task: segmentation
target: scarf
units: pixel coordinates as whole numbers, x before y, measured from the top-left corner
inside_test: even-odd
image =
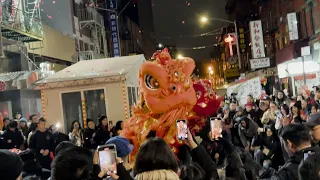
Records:
[[[154,171],[149,171],[141,173],[136,175],[135,180],[179,180],[179,176],[174,171],[170,170],[152,170]]]

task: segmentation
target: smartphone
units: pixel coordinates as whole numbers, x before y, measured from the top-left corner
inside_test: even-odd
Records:
[[[303,152],[304,157],[303,155],[304,159],[305,161],[307,159],[309,155],[315,154],[315,151],[313,150],[306,150],[308,151],[303,151]]]
[[[221,118],[217,117],[211,117],[210,120],[211,136],[211,137],[213,140],[217,140],[220,137],[222,137],[222,133],[221,135],[222,129],[222,122]]]
[[[184,140],[188,138],[188,131],[187,124],[186,120],[176,120],[177,129],[178,131],[177,138],[180,140]]]
[[[110,172],[115,174],[117,173],[116,162],[117,153],[116,152],[116,146],[113,144],[108,144],[110,145],[106,145],[98,146],[97,151],[98,149],[99,158],[99,162],[100,168],[101,168],[106,172]]]

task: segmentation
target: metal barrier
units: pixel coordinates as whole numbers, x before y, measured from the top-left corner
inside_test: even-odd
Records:
[[[104,23],[103,16],[99,13],[95,9],[91,7],[88,7],[84,9],[80,9],[78,10],[79,18],[78,16],[80,22],[81,21],[93,21],[101,25],[105,24]]]
[[[38,38],[43,38],[44,33],[43,32],[43,26],[41,20],[33,17],[29,17],[28,13],[25,12],[11,5],[0,2],[0,21],[3,27],[6,28],[6,27],[29,34]],[[2,32],[5,37],[6,33],[10,35],[10,32],[6,32]]]
[[[72,62],[76,62],[75,63],[81,60],[88,60],[97,59],[101,58],[101,56],[93,51],[83,51],[75,53],[72,57]]]

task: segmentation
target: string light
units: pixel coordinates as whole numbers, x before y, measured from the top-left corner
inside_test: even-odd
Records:
[[[42,108],[43,116],[46,120],[46,109],[45,106],[46,108],[45,103],[45,94],[43,90],[41,90],[41,94]]]
[[[122,84],[122,92],[124,104],[125,118],[128,119],[129,118],[128,113],[127,102],[126,98],[127,100],[126,95],[126,91],[124,81]]]
[[[86,100],[82,99],[82,108],[83,122],[85,128],[87,128],[87,117],[86,110],[85,101]]]

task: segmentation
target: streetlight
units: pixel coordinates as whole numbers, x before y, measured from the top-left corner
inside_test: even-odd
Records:
[[[241,63],[240,54],[240,50],[238,41],[238,37],[237,26],[236,19],[235,21],[231,21],[223,19],[217,18],[210,18],[210,20],[215,20],[223,22],[228,22],[226,23],[234,24],[235,30],[236,41],[237,53],[239,65],[239,69],[241,69]],[[204,16],[202,16],[200,20],[201,20],[202,23],[206,23],[209,19],[208,17]]]
[[[202,23],[206,23],[208,20],[208,18],[204,16],[202,18],[201,16],[201,21]]]
[[[177,57],[177,59],[182,59],[184,57],[180,54],[178,54]]]

